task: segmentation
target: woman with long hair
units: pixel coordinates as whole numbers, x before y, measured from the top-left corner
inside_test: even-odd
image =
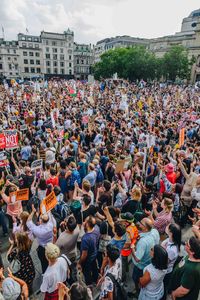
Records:
[[[163,280],[166,273],[168,262],[168,254],[167,252],[163,247],[159,245],[155,245],[151,250],[151,255],[152,257],[151,264],[150,264],[144,268],[143,275],[140,279],[139,281],[141,286],[141,288],[138,300],[161,300],[164,294],[164,287]]]
[[[16,244],[13,243],[15,242],[9,239],[11,245],[7,253],[7,258],[10,263],[14,261],[13,266],[14,269],[16,263],[18,266],[18,270],[14,271],[13,269],[14,274],[13,275],[25,281],[29,288],[30,289],[32,288],[32,284],[35,276],[35,270],[34,265],[32,259],[30,255],[31,245],[32,244],[26,232],[20,232],[16,233]]]
[[[168,238],[163,241],[161,245],[165,248],[168,254],[168,261],[167,274],[166,274],[164,279],[165,293],[166,295],[167,287],[168,286],[173,270],[174,266],[179,255],[181,243],[181,239],[182,235],[180,226],[174,223],[171,224],[167,226],[165,231],[168,236]],[[163,300],[166,299],[164,296]]]

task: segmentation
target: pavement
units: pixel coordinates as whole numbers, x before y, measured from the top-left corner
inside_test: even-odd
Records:
[[[42,300],[43,296],[40,292],[40,288],[42,281],[42,272],[40,262],[38,258],[36,250],[37,248],[37,242],[35,241],[34,240],[31,251],[31,256],[33,260],[36,272],[36,275],[33,284],[33,295],[29,296],[31,300]],[[6,258],[6,254],[9,247],[9,244],[8,237],[3,237],[2,233],[2,229],[0,227],[0,253],[1,253],[5,269],[10,265],[9,264]],[[133,267],[131,263],[130,262],[129,268],[129,272],[127,277],[127,281],[125,284],[125,288],[126,286],[128,292],[133,292],[134,290],[134,284],[131,276]],[[183,230],[183,241],[187,241],[192,234],[191,231],[191,227],[186,226]],[[98,299],[99,291],[96,289],[94,289],[93,294],[94,300]],[[126,300],[135,300],[138,298],[131,297]],[[6,273],[5,271],[5,275],[7,275]],[[200,296],[199,299],[200,300]]]

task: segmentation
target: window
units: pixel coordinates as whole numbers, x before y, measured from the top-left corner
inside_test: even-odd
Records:
[[[24,59],[24,64],[28,64],[28,59]]]
[[[73,70],[69,69],[69,75],[72,75],[72,71]]]
[[[31,43],[29,43],[29,48],[33,48],[33,44]]]
[[[39,39],[38,38],[34,38],[35,43],[36,42],[39,42]]]
[[[22,43],[22,47],[26,47],[26,43]]]
[[[39,52],[35,52],[35,56],[38,57],[40,57],[40,53]]]
[[[35,68],[31,68],[31,73],[35,73]]]
[[[29,52],[29,56],[33,56],[34,55],[33,52]]]
[[[56,41],[52,41],[52,46],[56,46],[57,45]]]
[[[64,62],[60,62],[60,67],[64,67]]]
[[[31,59],[30,62],[30,64],[34,64],[34,60]]]
[[[18,64],[15,65],[15,70],[18,70]]]
[[[36,65],[40,65],[40,60],[36,60]]]
[[[2,60],[2,56],[0,56],[0,60]]]
[[[64,42],[61,42],[60,45],[63,46],[64,46]],[[62,51],[61,53],[63,53]]]
[[[49,47],[46,47],[46,52],[49,52]]]
[[[29,73],[29,68],[27,67],[25,67],[24,70],[25,73]]]
[[[68,47],[69,45],[69,49],[71,47],[71,43],[69,43]]]
[[[60,60],[64,60],[64,54],[60,54]]]
[[[64,74],[64,69],[61,69],[61,74]]]
[[[81,60],[81,64],[84,64],[84,60],[82,58]]]
[[[54,73],[57,74],[58,73],[58,69],[56,68],[54,68]]]
[[[7,53],[10,53],[10,51],[11,50],[7,49]]]
[[[1,63],[0,65],[0,69],[3,69],[3,65]]]
[[[60,48],[60,53],[64,53],[64,49],[62,48]]]
[[[17,58],[15,56],[14,60],[17,61]]]
[[[25,41],[25,37],[22,37],[21,40]]]
[[[27,56],[27,52],[25,51],[23,51],[23,56]]]
[[[9,64],[9,70],[12,70],[12,66],[13,65]]]
[[[47,73],[50,74],[51,73],[51,69],[49,68],[47,68]]]
[[[46,41],[46,45],[49,45],[49,43],[47,39]]]
[[[39,44],[35,44],[35,48],[39,49],[37,48],[39,48]]]
[[[32,41],[32,38],[30,37],[28,37],[28,41]]]
[[[50,54],[46,54],[46,59],[50,59]]]
[[[12,72],[8,73],[11,75],[12,75]]]
[[[16,50],[14,48],[13,53],[16,54]]]
[[[68,52],[70,54],[72,54],[72,50],[69,49]]]
[[[41,73],[41,69],[39,68],[37,68],[37,73]]]
[[[69,67],[72,67],[71,61],[69,64]]]
[[[53,59],[56,60],[57,60],[57,54],[53,54]]]
[[[53,61],[53,66],[56,67],[57,67],[57,61]]]
[[[72,59],[70,54],[69,56],[69,60],[71,60]]]
[[[77,59],[77,64],[79,64],[79,59]]]
[[[11,57],[8,57],[8,60],[11,60]]]
[[[57,48],[53,48],[53,53],[57,53]]]
[[[46,66],[50,66],[50,61],[46,61]]]

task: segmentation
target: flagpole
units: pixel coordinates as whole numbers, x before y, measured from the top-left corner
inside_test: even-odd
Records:
[[[5,40],[5,36],[4,27],[2,25],[2,35],[4,40]]]

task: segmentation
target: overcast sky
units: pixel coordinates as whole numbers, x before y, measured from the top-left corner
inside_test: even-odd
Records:
[[[108,37],[119,35],[126,35],[149,38],[167,35],[180,31],[182,19],[188,16],[192,11],[200,8],[200,0],[0,0],[0,24],[4,29],[6,39],[16,39],[17,33],[21,32],[25,34],[28,27],[29,34],[39,35],[41,30],[57,32],[61,33],[69,27],[75,34],[75,41],[82,43],[90,43],[94,44],[99,40]],[[0,30],[0,37],[2,37],[2,30]]]

